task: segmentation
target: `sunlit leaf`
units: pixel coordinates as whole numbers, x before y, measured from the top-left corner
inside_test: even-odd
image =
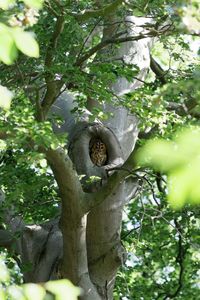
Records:
[[[0,282],[7,282],[5,281],[9,280],[9,273],[4,262],[1,258],[0,256]]]
[[[35,284],[33,284],[29,283],[31,284],[26,284],[22,286],[24,293],[24,294],[27,298],[28,299],[33,299],[42,300],[44,297],[46,293],[44,288],[39,285]]]
[[[11,101],[13,96],[13,93],[10,91],[5,87],[1,85],[0,86],[0,107],[4,108],[2,109],[6,109],[6,110],[10,108]]]
[[[9,7],[10,7],[17,1],[13,0],[0,0],[0,8],[1,8],[5,10],[9,9]]]
[[[189,31],[197,33],[197,34],[200,33],[200,20],[199,16],[200,12],[200,3],[198,9],[197,8],[197,7],[191,5],[185,6],[182,13],[183,15],[182,20],[184,24],[187,28]]]
[[[25,32],[20,28],[15,28],[12,33],[13,35],[14,40],[18,49],[22,52],[28,56],[37,58],[38,56],[39,58],[39,47],[37,42],[31,33],[27,32]]]
[[[170,174],[168,178],[168,185],[169,193],[168,198],[169,202],[174,209],[180,209],[184,205],[186,201],[186,197],[188,194],[189,190],[187,171],[183,168],[184,169],[177,170],[171,173]]]
[[[5,150],[7,145],[5,141],[0,139],[0,151]]]
[[[23,1],[27,6],[32,7],[37,9],[41,9],[43,4],[44,0],[23,0]]]
[[[47,160],[45,159],[41,159],[39,162],[40,166],[43,168],[47,167]]]
[[[174,140],[175,142],[179,147],[181,151],[179,152],[181,153],[188,157],[188,155],[192,155],[192,157],[199,154],[200,144],[200,132],[199,128],[195,128],[193,129],[186,129],[182,132],[177,134],[177,136]]]
[[[81,289],[76,287],[68,280],[63,279],[63,280],[54,281],[50,281],[45,284],[46,289],[56,295],[56,300],[65,300],[67,294],[67,299],[70,300],[77,300],[77,298],[80,294]]]
[[[14,299],[19,300],[17,299],[22,300],[27,300],[27,298],[23,295],[23,291],[21,287],[14,285],[13,286],[9,286],[8,290],[7,291],[8,295],[9,295],[8,299]]]
[[[179,133],[176,133],[175,137],[172,141],[156,140],[147,142],[138,155],[138,162],[142,165],[151,166],[155,169],[164,172],[168,175],[168,198],[169,202],[174,209],[180,209],[185,204],[196,204],[200,203],[200,184],[199,186],[200,178],[200,129],[197,127],[191,129],[187,129]]]
[[[101,177],[97,176],[91,176],[85,181],[88,183],[92,183],[97,182],[101,180]]]
[[[0,300],[6,300],[5,294],[2,288],[0,286]]]
[[[12,35],[11,35],[8,27],[1,23],[0,24],[0,60],[4,63],[9,65],[12,64],[15,59],[17,55],[17,51]]]
[[[166,171],[176,166],[182,158],[181,157],[176,145],[168,141],[160,140],[153,140],[155,141],[150,141],[146,143],[144,147],[138,152],[137,159],[139,163],[139,164],[151,166],[153,165],[155,169],[160,169],[158,170]]]

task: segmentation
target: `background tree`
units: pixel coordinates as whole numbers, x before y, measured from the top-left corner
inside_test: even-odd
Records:
[[[197,58],[193,57],[188,42],[195,46],[195,36],[198,32],[198,24],[193,16],[194,7],[198,9],[198,3],[194,2],[186,9],[186,3],[169,1],[154,1],[150,4],[145,1],[105,1],[45,1],[38,23],[33,27],[39,43],[41,55],[38,59],[28,59],[22,55],[10,66],[1,65],[1,84],[15,92],[10,111],[1,111],[1,136],[2,140],[1,185],[7,200],[2,199],[2,224],[0,243],[19,264],[25,282],[45,282],[50,279],[67,278],[84,289],[84,299],[112,299],[114,283],[119,266],[125,262],[125,246],[128,251],[128,260],[117,277],[117,285],[114,293],[116,300],[125,296],[129,299],[166,299],[170,298],[185,299],[198,295],[199,279],[197,259],[198,240],[193,241],[197,230],[198,208],[185,207],[181,213],[170,210],[166,198],[165,174],[141,167],[136,163],[134,147],[140,127],[137,149],[148,138],[161,135],[166,139],[170,139],[173,133],[185,123],[189,125],[198,124],[198,77]],[[17,2],[7,15],[2,11],[3,18],[12,26],[27,27],[26,8]],[[126,216],[123,223],[122,242],[120,234],[123,210]],[[154,41],[155,47],[149,53]]]

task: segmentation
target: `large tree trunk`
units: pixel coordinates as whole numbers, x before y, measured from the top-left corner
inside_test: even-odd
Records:
[[[24,274],[24,282],[42,282],[63,277],[69,278],[73,283],[82,287],[84,291],[83,299],[91,300],[112,299],[113,289],[118,268],[125,260],[126,256],[120,240],[123,207],[137,192],[138,185],[130,177],[126,180],[127,170],[118,170],[127,160],[134,148],[138,134],[137,121],[136,117],[130,114],[125,108],[106,105],[103,109],[113,113],[113,117],[104,122],[97,121],[89,124],[89,111],[85,112],[81,119],[77,120],[71,111],[74,106],[74,96],[67,91],[60,96],[54,107],[54,113],[62,115],[65,121],[61,128],[55,128],[55,132],[68,132],[68,148],[69,158],[64,150],[49,151],[45,153],[57,181],[62,201],[60,224],[58,219],[50,221],[46,224],[27,226],[19,219],[6,216],[12,232],[1,231],[0,243],[8,248],[15,243],[15,251],[21,255],[21,264],[31,263],[32,268]],[[144,79],[150,64],[149,47],[150,40],[146,38],[136,42],[125,42],[115,55],[116,59],[120,57],[126,64],[136,64],[140,67],[139,79]],[[93,163],[90,157],[90,141],[95,138],[101,139],[106,146],[108,158],[105,165],[97,166]],[[129,82],[124,78],[119,78],[112,87],[113,93],[119,97],[141,86],[141,81],[135,80]],[[138,23],[144,23],[144,18],[127,17],[128,34],[139,33],[142,28],[134,26]],[[88,184],[86,183],[90,176],[98,176],[101,180]],[[21,232],[20,237],[15,239],[11,236],[16,232]],[[86,176],[80,182],[77,174]]]

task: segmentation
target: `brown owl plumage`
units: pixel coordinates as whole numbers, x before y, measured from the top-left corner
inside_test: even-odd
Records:
[[[90,142],[89,148],[90,152],[90,156],[92,163],[100,167],[101,166],[105,165],[105,164],[107,160],[107,152],[106,145],[100,140],[102,139],[96,138],[97,139],[92,139]]]

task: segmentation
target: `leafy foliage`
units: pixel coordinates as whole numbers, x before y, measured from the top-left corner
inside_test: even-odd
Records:
[[[24,12],[21,13],[21,21],[15,17],[17,15],[12,14],[12,10],[5,18],[4,23],[0,22],[0,61],[8,65],[12,64],[17,57],[17,49],[23,53],[31,57],[39,58],[39,47],[37,42],[32,34],[23,30],[20,26],[28,26],[35,24],[35,17],[37,16],[37,12],[30,9],[25,9],[24,7]],[[12,98],[12,93],[5,87],[0,85],[0,99],[1,97],[0,107],[8,109]],[[15,8],[15,6],[20,6],[19,1],[9,0],[4,0],[0,2],[0,9],[6,10],[10,8]],[[43,0],[24,0],[24,4],[30,7],[38,9],[42,7]],[[3,18],[4,16],[0,10],[0,21],[2,16]],[[10,26],[6,25],[7,22]]]
[[[126,211],[127,215],[124,221],[122,240],[128,251],[128,260],[118,274],[115,295],[115,299],[120,299],[126,297],[125,299],[134,299],[138,300],[143,298],[148,300],[153,299],[186,299],[196,297],[198,298],[199,290],[199,270],[200,264],[198,247],[199,241],[198,233],[199,215],[199,207],[192,211],[190,207],[185,208],[181,211],[175,212],[167,205],[165,196],[159,193],[155,185],[155,177],[151,177],[151,182],[155,191],[156,202],[152,196],[152,188],[146,182],[146,192],[133,202]]]
[[[194,128],[192,129],[188,129],[180,133],[177,133],[173,141],[157,140],[148,142],[140,152],[138,156],[138,161],[145,165],[153,166],[156,170],[167,174],[168,180],[168,198],[173,208],[181,208],[185,203],[196,204],[200,203],[199,195],[200,195],[198,183],[200,179],[199,169],[200,170],[199,154],[200,140],[199,128]]]
[[[51,281],[43,285],[37,284],[25,284],[20,286],[14,285],[10,285],[10,275],[8,270],[4,262],[0,256],[0,299],[3,300],[9,299],[18,300],[29,300],[33,299],[42,300],[52,299],[58,300],[62,300],[66,299],[66,294],[69,300],[76,300],[80,293],[80,289],[74,286],[71,282],[67,280]]]
[[[41,115],[41,103],[45,98],[47,90],[53,88],[49,93],[52,97],[52,104],[62,91],[61,87],[69,89],[76,97],[76,113],[81,114],[87,106],[88,100],[94,99],[100,104],[109,103],[126,107],[140,118],[141,138],[137,144],[142,146],[149,137],[156,139],[145,146],[140,155],[140,166],[131,172],[131,176],[137,177],[141,183],[141,190],[136,200],[126,206],[122,236],[122,241],[128,252],[128,261],[118,274],[115,292],[115,299],[187,299],[198,298],[199,292],[199,208],[190,205],[199,202],[199,130],[180,133],[186,123],[188,127],[199,126],[199,58],[197,54],[197,35],[199,31],[199,3],[195,1],[128,1],[117,10],[117,15],[121,17],[130,13],[140,16],[147,16],[153,18],[154,24],[149,23],[149,31],[157,40],[151,54],[160,67],[160,72],[150,71],[142,87],[127,95],[118,98],[109,87],[121,75],[130,81],[138,77],[138,65],[126,65],[121,61],[112,60],[103,47],[87,57],[89,52],[101,43],[102,30],[98,31],[97,27],[102,29],[104,24],[102,15],[83,19],[85,11],[97,9],[93,1],[53,1],[27,0],[25,1],[0,1],[0,60],[6,65],[0,64],[0,106],[5,109],[0,112],[0,132],[6,132],[6,139],[0,143],[1,189],[6,192],[6,200],[3,207],[10,210],[15,206],[15,214],[22,216],[26,223],[37,223],[53,218],[59,214],[59,205],[60,195],[53,175],[44,156],[45,150],[65,146],[66,136],[55,136],[51,125],[53,121],[60,122],[48,114]],[[28,295],[35,293],[34,299],[42,298],[46,290],[53,292],[63,289],[63,282],[58,282],[58,286],[49,284],[44,286],[32,285],[25,286],[17,292]],[[91,111],[91,120],[97,117],[104,119],[110,116],[99,106]],[[5,274],[0,273],[2,285],[10,284],[7,272],[4,267]],[[167,22],[171,23],[168,31],[160,33],[159,28]],[[109,45],[109,51],[115,50],[120,45]],[[123,24],[118,25],[122,33],[125,28]],[[176,212],[171,208],[183,208]],[[34,34],[27,31],[31,26]],[[100,1],[103,6],[107,1]],[[23,54],[33,58],[28,59]],[[171,204],[169,208],[167,197]],[[89,180],[95,181],[96,177]],[[1,225],[6,229],[6,224]],[[70,288],[67,282],[66,288]],[[164,140],[160,141],[161,135]],[[10,264],[11,269],[15,268]]]

